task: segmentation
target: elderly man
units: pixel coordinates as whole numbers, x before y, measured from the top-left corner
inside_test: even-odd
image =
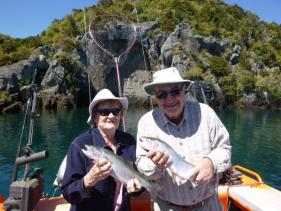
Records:
[[[158,197],[153,203],[153,210],[210,210],[214,211],[223,209],[217,195],[218,173],[224,171],[230,166],[231,158],[231,149],[228,132],[214,111],[207,105],[195,102],[190,102],[185,99],[185,92],[191,81],[183,79],[176,68],[172,67],[155,72],[153,76],[153,82],[144,85],[144,89],[147,94],[155,96],[159,107],[143,115],[138,124],[137,143],[137,149],[136,153],[137,159],[136,163],[138,170],[151,180],[155,180],[163,188]],[[191,179],[180,185],[174,183],[166,168],[174,162],[170,156],[165,152],[157,149],[148,151],[141,147],[141,137],[152,137],[151,142],[157,138],[171,146],[183,159],[194,165],[189,173]]]

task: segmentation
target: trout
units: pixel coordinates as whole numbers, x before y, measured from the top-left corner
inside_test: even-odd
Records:
[[[139,145],[144,149],[146,150],[153,151],[161,150],[166,154],[169,156],[172,161],[172,162],[166,169],[168,173],[172,178],[173,182],[177,184],[177,185],[181,185],[188,181],[189,179],[192,184],[191,178],[192,177],[192,173],[191,169],[195,166],[194,165],[185,160],[169,145],[161,140],[157,138],[147,137],[140,137],[139,141]]]
[[[105,148],[92,145],[85,145],[86,149],[82,149],[82,152],[89,158],[93,160],[96,160],[100,158],[106,159],[111,162],[112,170],[110,174],[110,175],[123,184],[127,184],[128,180],[135,178],[138,179],[142,186],[143,187],[147,190],[148,190],[151,195],[152,198],[156,198],[158,194],[158,193],[161,189],[160,185],[151,181],[146,180],[144,176],[135,170],[129,162],[125,160],[120,156],[117,155],[111,151],[106,149]]]

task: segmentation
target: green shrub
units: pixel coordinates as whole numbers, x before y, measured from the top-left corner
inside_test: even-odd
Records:
[[[227,104],[231,104],[238,101],[241,96],[241,94],[237,89],[237,80],[234,74],[230,74],[230,75],[223,77],[219,82],[219,84],[223,91],[223,93],[225,96],[225,97]]]
[[[71,71],[76,64],[76,63],[72,56],[64,52],[63,52],[59,54],[56,54],[54,57],[54,59],[56,59],[61,62],[64,66],[64,67],[70,71]]]
[[[11,103],[12,101],[12,99],[8,92],[2,91],[0,91],[0,101],[2,101],[4,103]]]
[[[256,91],[258,94],[264,91],[267,91],[271,98],[274,99],[281,99],[281,74],[279,73],[274,73],[276,74],[271,74],[268,76],[263,77],[259,75],[256,76],[256,82],[255,87],[256,85]]]
[[[189,70],[184,73],[183,76],[184,79],[195,80],[203,80],[204,76],[203,75],[203,71],[200,67],[196,66],[194,67],[193,67]]]
[[[253,73],[250,72],[242,69],[238,70],[236,70],[236,72],[234,74],[236,78],[237,85],[237,89],[239,92],[240,93],[253,93],[255,90],[255,86],[256,80],[253,74]]]
[[[222,57],[214,56],[209,58],[209,67],[212,74],[219,77],[228,75],[229,71],[229,67],[228,62]]]

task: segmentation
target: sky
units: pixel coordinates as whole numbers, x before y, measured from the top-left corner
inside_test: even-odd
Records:
[[[50,24],[56,19],[60,19],[72,13],[72,9],[82,9],[86,7],[91,6],[96,4],[98,0],[0,0],[0,34],[4,34],[16,38],[25,38],[29,36],[34,36],[39,34],[43,31],[47,29]]]
[[[0,0],[0,33],[16,38],[25,38],[29,36],[34,36],[39,34],[43,31],[56,19],[60,19],[72,13],[72,9],[81,9],[96,4],[98,0]],[[281,6],[281,0],[225,0],[226,3],[231,5],[236,4],[244,9],[252,12],[258,16],[263,20],[269,22],[273,21],[281,25],[281,14],[280,10]]]
[[[281,6],[281,1],[279,0],[225,0],[225,3],[232,5],[236,4],[245,10],[250,11],[255,14],[262,20],[270,23],[273,22],[278,23],[276,24],[281,24],[281,10],[280,12]]]

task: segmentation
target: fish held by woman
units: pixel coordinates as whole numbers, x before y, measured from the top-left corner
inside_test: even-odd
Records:
[[[136,178],[137,179],[138,179],[143,187],[150,192],[152,198],[156,198],[161,188],[159,184],[146,180],[145,177],[135,170],[130,163],[126,161],[121,157],[117,155],[111,151],[106,149],[102,147],[98,147],[93,145],[85,145],[85,149],[82,149],[82,152],[89,158],[96,161],[97,160],[101,158],[109,160],[111,164],[112,168],[110,175],[125,185],[126,185],[128,180]]]

